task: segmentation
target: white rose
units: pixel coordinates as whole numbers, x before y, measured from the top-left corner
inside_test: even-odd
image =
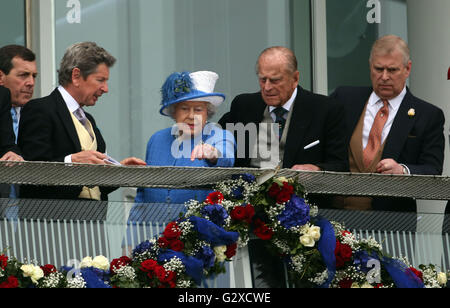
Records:
[[[316,241],[318,241],[320,239],[321,235],[320,231],[321,231],[320,227],[316,226],[314,226],[309,229],[308,234]]]
[[[280,183],[281,183],[282,186],[284,182],[288,182],[288,179],[285,177],[279,177],[274,180]]]
[[[80,268],[88,268],[93,266],[92,263],[93,261],[91,257],[85,257],[81,262],[80,264]]]
[[[44,277],[44,273],[42,269],[38,266],[36,266],[29,264],[30,265],[25,265],[21,266],[21,270],[23,271],[23,276],[26,277],[30,277],[33,283],[36,284],[39,282],[37,281]]]
[[[214,251],[216,258],[217,261],[220,262],[224,262],[226,259],[225,253],[227,249],[227,247],[225,246],[216,246],[215,248],[214,246]]]
[[[365,282],[361,287],[361,288],[366,289],[373,289],[374,287],[370,284],[367,282]]]
[[[446,273],[440,272],[437,276],[437,280],[440,285],[446,285],[448,280],[447,281],[447,277]]]
[[[306,234],[302,236],[301,235],[300,240],[301,244],[306,247],[313,247],[315,246],[315,242],[313,238],[308,234]]]
[[[104,270],[108,270],[110,266],[110,264],[107,258],[103,256],[96,256],[92,261],[92,266],[99,269]]]

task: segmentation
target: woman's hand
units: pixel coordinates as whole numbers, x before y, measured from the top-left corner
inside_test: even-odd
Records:
[[[191,161],[195,161],[195,159],[203,160],[204,159],[208,160],[211,164],[216,164],[219,157],[219,151],[214,147],[208,144],[201,144],[196,146],[193,150],[191,154]]]

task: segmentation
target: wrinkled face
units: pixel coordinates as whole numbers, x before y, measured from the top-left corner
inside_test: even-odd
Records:
[[[8,75],[7,75],[0,71],[0,84],[9,89],[11,93],[11,101],[13,106],[18,107],[23,107],[26,103],[32,99],[34,90],[35,82],[37,75],[37,69],[35,60],[32,62],[26,61],[18,57],[14,57],[12,61],[13,67]]]
[[[372,85],[375,92],[381,99],[392,99],[398,96],[404,88],[411,71],[411,62],[410,60],[406,66],[404,63],[403,57],[400,51],[395,50],[392,53],[384,55],[374,55],[370,65]]]
[[[109,67],[105,64],[99,64],[95,73],[89,74],[85,80],[80,74],[74,73],[73,80],[73,85],[77,88],[77,92],[74,97],[81,106],[94,106],[98,100],[103,94],[108,93]]]
[[[297,71],[292,73],[287,68],[286,59],[276,54],[269,54],[267,55],[262,55],[258,63],[259,70],[258,75],[259,83],[263,99],[268,106],[280,107],[284,105],[291,97],[299,82],[299,72]]]
[[[200,134],[205,126],[207,121],[208,113],[207,106],[208,102],[186,101],[187,102],[182,102],[175,105],[175,109],[173,117],[179,128],[179,130],[183,132],[183,135],[190,136],[194,136]]]

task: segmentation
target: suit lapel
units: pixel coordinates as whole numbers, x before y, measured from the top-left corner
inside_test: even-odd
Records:
[[[254,106],[255,109],[251,108],[247,114],[249,118],[248,119],[247,124],[250,123],[258,123],[258,124],[262,122],[264,118],[264,114],[267,107],[267,106],[263,99],[261,95],[261,93],[259,93],[260,97],[255,101],[256,103]],[[258,126],[258,131],[259,129],[259,124]]]
[[[350,123],[347,127],[348,132],[345,134],[351,138],[356,127],[361,117],[361,116],[365,109],[369,98],[372,92],[373,92],[372,88],[363,88],[361,92],[348,100],[348,105],[344,107],[348,109],[346,123]]]
[[[310,122],[313,117],[314,110],[312,109],[310,104],[303,103],[306,99],[306,94],[304,90],[299,86],[297,96],[294,103],[292,107],[292,115],[287,137],[286,142],[285,151],[283,161],[285,166],[289,166],[292,164],[291,161],[299,149],[300,145],[304,143],[303,139],[308,127]]]
[[[386,141],[386,143],[383,154],[383,159],[388,158],[398,160],[399,157],[405,143],[413,127],[415,122],[415,118],[408,115],[408,110],[416,108],[413,97],[409,91],[408,91],[403,100],[401,104]]]
[[[65,102],[64,101],[59,91],[55,90],[52,94],[55,100],[55,104],[56,112],[66,130],[66,131],[69,136],[75,147],[77,152],[81,151],[81,145],[70,113]]]

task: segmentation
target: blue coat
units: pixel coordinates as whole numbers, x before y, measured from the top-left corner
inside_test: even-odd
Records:
[[[191,167],[234,167],[235,140],[232,134],[224,130],[213,124],[207,123],[203,131],[203,135],[196,138],[180,143],[176,140],[175,128],[167,128],[157,132],[150,139],[147,146],[146,157],[146,161],[149,166],[168,166]],[[182,204],[192,199],[200,201],[204,201],[210,191],[200,190],[174,190],[147,188],[139,188],[137,194],[135,201],[137,203],[171,203]],[[192,162],[190,158],[191,153],[197,143],[198,144],[202,141],[215,147],[222,155],[214,166],[206,160],[196,160]]]

